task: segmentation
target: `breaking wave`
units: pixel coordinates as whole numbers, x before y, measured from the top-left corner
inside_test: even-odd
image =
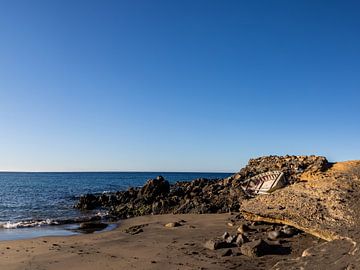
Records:
[[[109,212],[105,212],[99,211],[91,216],[81,217],[69,219],[55,220],[52,219],[38,220],[14,221],[0,222],[0,228],[5,229],[11,229],[26,228],[56,225],[73,224],[92,221],[99,220],[100,220],[107,217],[108,213]]]
[[[25,228],[34,227],[38,227],[48,225],[56,225],[60,224],[56,221],[48,219],[44,220],[36,221],[21,221],[11,222],[11,221],[0,223],[0,228],[9,229]]]

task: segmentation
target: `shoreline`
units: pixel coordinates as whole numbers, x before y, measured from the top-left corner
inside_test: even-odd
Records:
[[[119,220],[117,228],[112,231],[82,235],[41,237],[35,239],[4,241],[0,242],[3,258],[0,262],[0,269],[48,269],[52,270],[69,269],[212,269],[313,269],[313,265],[321,269],[355,269],[359,262],[357,244],[360,234],[357,226],[360,215],[356,203],[359,199],[360,161],[329,163],[324,157],[308,156],[270,156],[250,160],[248,165],[238,173],[228,178],[215,181],[206,179],[196,179],[191,182],[179,182],[172,185],[161,176],[147,181],[143,187],[133,188],[110,195],[97,195],[89,194],[80,198],[77,207],[82,210],[89,210],[103,208],[110,210],[109,215]],[[270,176],[262,172],[277,171],[280,167],[287,180],[284,186],[265,195],[251,196],[252,186],[248,185],[244,188],[241,184],[256,175]],[[89,228],[85,223],[84,228]]]
[[[119,226],[119,222],[106,222],[106,228],[99,230],[93,230],[92,232],[88,232],[79,228],[80,224],[78,223],[69,224],[61,225],[46,225],[34,227],[14,228],[9,229],[5,228],[0,228],[0,243],[4,241],[29,240],[44,237],[60,237],[73,236],[94,233],[96,234],[114,230]]]
[[[308,234],[300,234],[292,239],[292,250],[290,254],[284,255],[267,255],[256,258],[251,258],[241,255],[231,257],[223,256],[224,250],[209,250],[204,247],[204,243],[216,235],[222,235],[225,230],[230,232],[236,231],[236,227],[229,227],[227,224],[234,215],[227,214],[187,214],[175,215],[171,214],[136,217],[120,221],[114,230],[92,234],[65,236],[51,236],[20,240],[0,241],[0,249],[2,253],[2,259],[0,263],[0,268],[9,270],[28,269],[48,269],[52,270],[69,269],[77,269],[82,270],[91,269],[159,269],[234,269],[241,266],[247,269],[268,269],[279,260],[300,256],[304,249],[322,241]],[[165,223],[181,221],[183,226],[172,228],[166,228]]]

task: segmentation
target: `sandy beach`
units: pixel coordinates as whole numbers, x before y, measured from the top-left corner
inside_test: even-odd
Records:
[[[204,243],[215,236],[221,236],[226,230],[230,233],[235,232],[237,227],[229,227],[227,224],[233,215],[228,214],[180,215],[171,215],[166,215],[137,217],[119,222],[119,227],[112,231],[99,233],[62,237],[46,237],[24,240],[4,241],[0,243],[1,256],[0,269],[14,270],[35,269],[39,270],[82,269],[196,269],[235,269],[239,267],[246,269],[267,269],[283,258],[299,257],[304,249],[322,241],[310,235],[300,234],[291,239],[292,252],[287,255],[268,255],[257,258],[249,258],[243,255],[229,257],[223,256],[224,250],[210,250],[203,247]],[[171,228],[164,227],[166,223],[180,221],[182,226]]]

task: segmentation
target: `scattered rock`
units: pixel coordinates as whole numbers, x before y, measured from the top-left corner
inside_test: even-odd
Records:
[[[204,247],[207,248],[211,250],[215,250],[223,248],[229,247],[229,245],[225,240],[221,239],[211,239],[213,240],[209,240],[205,243]]]
[[[142,225],[137,225],[129,227],[130,228],[125,229],[125,232],[132,235],[135,235],[140,233],[144,231],[143,230],[142,228],[143,228],[149,225],[147,224],[140,224]]]
[[[249,231],[249,227],[245,224],[241,224],[238,228],[237,230],[240,234],[244,234],[245,232]]]
[[[224,239],[224,240],[228,238],[230,235],[228,232],[226,232],[222,235],[222,239]]]
[[[286,225],[282,228],[281,232],[287,236],[288,237],[290,237],[296,234],[297,232],[298,231],[294,228]]]
[[[181,223],[177,222],[171,222],[166,224],[163,226],[170,228],[177,227],[181,226]]]
[[[80,224],[78,229],[76,229],[74,230],[83,233],[92,233],[96,231],[100,231],[106,228],[108,225],[104,223],[98,222],[84,222]]]
[[[222,253],[223,258],[224,257],[227,256],[231,256],[233,253],[232,249],[228,249]]]
[[[264,241],[260,239],[261,240],[257,240],[250,242],[245,243],[240,247],[241,253],[249,257],[257,257],[265,255],[268,251],[269,249],[269,245]]]
[[[277,240],[280,236],[281,238],[281,232],[279,231],[271,231],[267,233],[267,235],[268,239],[273,240]]]
[[[232,235],[228,236],[225,240],[226,242],[230,244],[235,242],[237,238],[235,235]]]
[[[239,245],[239,247],[243,244],[249,241],[247,237],[242,234],[239,234],[237,237],[235,242],[238,247]]]

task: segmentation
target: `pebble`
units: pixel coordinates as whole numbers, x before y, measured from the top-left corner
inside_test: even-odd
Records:
[[[232,249],[228,249],[224,252],[223,252],[222,256],[225,256],[223,257],[227,256],[231,256],[233,253]]]
[[[270,247],[269,246],[266,242],[260,239],[251,242],[245,243],[242,245],[240,249],[242,254],[243,254],[249,257],[256,257],[264,255],[268,252]]]
[[[238,227],[237,231],[242,234],[243,234],[250,229],[249,228],[247,225],[243,224],[242,224]]]
[[[281,232],[279,231],[271,231],[267,233],[267,235],[268,239],[272,240],[276,240],[277,239],[281,236]]]
[[[228,232],[226,232],[222,235],[222,239],[224,239],[224,240],[228,238],[230,235]]]
[[[237,237],[234,235],[230,235],[225,239],[226,241],[226,242],[230,244],[235,242]]]
[[[171,222],[164,225],[164,226],[168,228],[178,227],[182,225],[178,222]]]
[[[282,231],[286,236],[290,237],[296,234],[296,229],[292,227],[286,225],[286,227],[285,225],[282,229]]]
[[[225,240],[221,239],[211,239],[213,240],[208,240],[204,245],[205,248],[207,248],[211,250],[215,250],[228,247],[229,245]]]
[[[236,242],[237,246],[240,246],[245,243],[249,241],[247,237],[241,234],[239,234],[236,239],[235,244]]]

